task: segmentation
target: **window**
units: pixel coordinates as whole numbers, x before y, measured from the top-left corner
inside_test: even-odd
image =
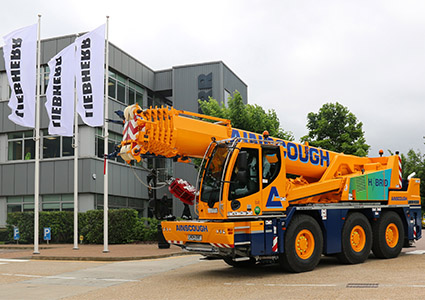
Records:
[[[224,90],[224,103],[225,107],[228,107],[228,102],[231,98],[231,96],[230,92],[225,89]]]
[[[117,97],[116,99],[121,102],[125,104],[126,103],[125,98],[125,91],[126,89],[124,84],[120,82],[118,82],[117,87]]]
[[[0,101],[8,100],[10,99],[11,91],[6,74],[6,72],[0,72]]]
[[[44,195],[42,198],[41,205],[43,211],[73,211],[74,207],[74,198],[73,194],[57,194],[55,195]]]
[[[263,179],[262,177],[263,188],[267,187],[271,183],[275,180],[278,175],[280,171],[281,165],[280,152],[279,147],[275,146],[263,146],[262,151],[262,171]]]
[[[33,131],[27,131],[23,132],[9,133],[8,136],[8,160],[12,161],[13,160],[27,160],[34,159],[35,155],[35,142],[33,139]]]
[[[100,158],[104,158],[104,139],[102,133],[102,129],[98,128],[97,127],[96,140],[96,156]],[[112,154],[115,150],[115,146],[121,143],[122,139],[122,135],[111,132],[109,132],[108,143],[108,154]],[[109,160],[117,161],[118,162],[125,163],[125,162],[120,156],[116,156],[118,157]]]
[[[240,153],[245,152],[247,153],[247,160],[246,181],[243,185],[238,181],[236,179],[238,171],[238,164],[239,156],[236,162],[234,168],[232,175],[230,187],[229,199],[233,199],[245,197],[255,193],[259,191],[259,170],[258,149],[242,148]]]
[[[70,156],[74,156],[74,149],[72,146],[72,137],[52,136],[48,134],[48,130],[43,130],[43,158],[53,158]]]
[[[156,158],[155,161],[155,167],[158,173],[157,181],[160,182],[166,182],[169,178],[173,176],[173,166],[172,161],[171,159],[161,158]]]
[[[109,209],[132,208],[138,211],[139,212],[139,216],[142,216],[146,206],[147,202],[147,200],[136,198],[130,198],[117,196],[109,195],[108,200],[108,205]],[[96,209],[103,209],[104,205],[104,195],[102,194],[96,194]]]
[[[13,212],[34,211],[34,197],[32,196],[15,196],[11,197],[7,197],[6,204],[7,202],[7,212],[9,213]]]
[[[110,77],[109,76],[108,83],[108,96],[114,99],[116,99],[116,80]]]
[[[44,65],[46,66],[40,66],[40,95],[45,95],[46,93],[48,83],[49,79],[49,75],[50,71],[48,65]]]
[[[19,160],[30,160],[35,158],[35,142],[33,139],[33,131],[27,131],[23,132],[8,133],[8,161]],[[72,137],[50,136],[47,130],[42,130],[42,158],[53,158],[70,156],[74,156],[74,149],[72,146]]]
[[[135,103],[138,103],[140,107],[143,107],[143,97],[144,89],[140,86],[133,82],[129,79],[112,71],[109,71],[108,86],[108,95],[109,97],[118,101],[126,105],[131,105]]]

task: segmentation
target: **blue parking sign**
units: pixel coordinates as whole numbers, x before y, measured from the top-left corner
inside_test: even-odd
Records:
[[[48,240],[47,241],[51,240],[51,228],[49,227],[44,227],[44,240]]]
[[[14,227],[14,240],[19,240],[20,236],[19,229],[18,227]]]

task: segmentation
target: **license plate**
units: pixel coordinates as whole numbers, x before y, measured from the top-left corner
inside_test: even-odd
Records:
[[[202,235],[188,235],[188,240],[191,241],[202,241]]]

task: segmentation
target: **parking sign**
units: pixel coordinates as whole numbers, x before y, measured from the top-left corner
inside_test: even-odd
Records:
[[[51,228],[49,227],[44,227],[44,240],[49,241],[51,240]]]
[[[18,227],[14,227],[14,240],[19,240],[20,236],[19,229]]]

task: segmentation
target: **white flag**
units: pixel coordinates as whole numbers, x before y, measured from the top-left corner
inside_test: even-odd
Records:
[[[96,29],[76,39],[76,83],[78,100],[77,107],[77,111],[84,123],[92,127],[103,126],[104,120],[104,75],[105,45],[105,24]]]
[[[75,55],[75,44],[71,44],[51,59],[48,64],[50,70],[49,81],[46,93],[46,98],[47,100],[45,104],[50,121],[48,129],[49,134],[65,136],[73,136],[74,112],[74,99]]]
[[[33,128],[35,127],[35,111],[36,89],[36,62],[37,40],[37,24],[19,29],[3,37],[5,44],[3,48],[6,71],[8,79],[12,92],[8,105],[13,112],[7,117],[15,123],[22,126]]]

